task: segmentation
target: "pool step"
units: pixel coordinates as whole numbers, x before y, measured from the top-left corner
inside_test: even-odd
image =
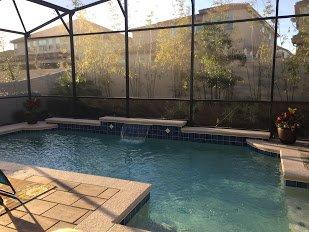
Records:
[[[285,145],[276,140],[267,141],[247,139],[247,144],[255,149],[267,152],[277,153],[280,157],[283,174],[284,181],[286,186],[293,187],[297,187],[302,188],[309,189],[309,168],[305,166],[309,159],[309,153],[308,142],[304,142],[298,141],[293,145]]]

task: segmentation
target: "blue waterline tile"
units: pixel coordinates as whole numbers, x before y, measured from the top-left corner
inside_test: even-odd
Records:
[[[159,139],[173,140],[188,141],[202,143],[207,143],[227,145],[247,146],[246,139],[248,138],[242,137],[230,136],[216,135],[206,134],[186,133],[182,133],[180,127],[167,126],[155,125],[150,126],[142,125],[136,125],[128,129],[127,134],[133,136],[144,136],[148,128],[148,138]],[[123,123],[105,122],[101,122],[100,126],[81,125],[65,124],[58,124],[58,128],[52,130],[71,130],[92,132],[94,133],[112,135],[120,135],[124,124]],[[274,157],[278,157],[278,154],[262,151],[249,146],[253,150],[261,154],[270,156]],[[21,131],[16,133],[33,133],[36,131]],[[168,128],[169,133],[165,132]],[[114,125],[111,128],[110,125]]]
[[[285,185],[289,187],[295,187],[300,188],[309,189],[309,183],[302,182],[289,180],[285,180]]]

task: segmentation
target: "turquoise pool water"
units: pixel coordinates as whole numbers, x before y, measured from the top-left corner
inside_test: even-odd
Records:
[[[0,160],[93,174],[141,181],[151,183],[153,187],[150,200],[131,221],[129,225],[154,231],[278,231],[282,232],[289,231],[289,224],[285,202],[285,196],[280,177],[280,168],[278,160],[255,153],[243,147],[224,145],[205,144],[177,141],[154,140],[148,139],[142,144],[131,144],[120,141],[119,136],[111,136],[81,132],[55,131],[24,134],[5,135],[0,137]]]

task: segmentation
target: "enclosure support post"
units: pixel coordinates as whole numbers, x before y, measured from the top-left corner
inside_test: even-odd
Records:
[[[75,62],[75,58],[74,43],[73,26],[73,18],[72,20],[73,14],[71,13],[69,14],[69,18],[70,36],[70,44],[71,62],[71,66],[72,84],[72,91],[73,99],[76,100],[76,77]]]
[[[269,115],[269,125],[270,137],[272,137],[274,132],[273,123],[273,107],[274,89],[274,83],[276,71],[276,57],[277,43],[278,25],[278,20],[279,4],[279,0],[276,0],[275,24],[275,28],[273,46],[272,68],[271,85],[271,94],[270,98]]]
[[[30,100],[32,96],[31,89],[30,72],[29,58],[28,47],[28,36],[30,36],[26,33],[24,36],[25,55],[26,72],[27,82],[28,97]]]
[[[129,44],[128,19],[128,4],[127,0],[124,0],[125,21],[125,66],[126,84],[126,117],[130,117],[130,90],[129,69]]]
[[[76,89],[76,77],[75,62],[74,37],[73,18],[74,13],[71,12],[69,15],[69,19],[70,37],[70,45],[71,63],[71,68],[72,84],[72,88],[73,104],[73,108],[75,114],[76,112],[76,102],[77,98]]]
[[[190,86],[190,105],[189,120],[189,124],[192,125],[193,123],[193,119],[194,101],[194,64],[195,48],[194,44],[195,40],[195,25],[194,27],[195,21],[195,0],[191,0],[192,9],[191,12],[191,59]]]

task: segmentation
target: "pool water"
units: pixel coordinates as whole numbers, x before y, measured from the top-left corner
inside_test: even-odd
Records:
[[[151,198],[130,222],[130,226],[156,231],[278,231],[282,232],[289,231],[289,224],[285,202],[284,189],[282,185],[279,162],[277,159],[257,154],[244,147],[224,145],[204,144],[180,141],[155,140],[147,139],[143,144],[133,144],[121,141],[119,136],[112,136],[82,132],[64,131],[51,131],[0,136],[0,160],[19,163],[112,177],[135,180],[152,184]]]

